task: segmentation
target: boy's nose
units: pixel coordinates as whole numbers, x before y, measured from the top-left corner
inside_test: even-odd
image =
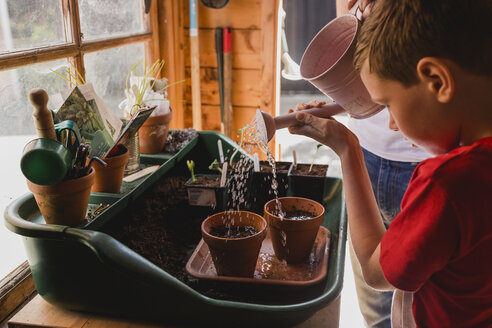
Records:
[[[393,117],[390,112],[389,117],[389,128],[394,131],[399,131],[399,129]]]

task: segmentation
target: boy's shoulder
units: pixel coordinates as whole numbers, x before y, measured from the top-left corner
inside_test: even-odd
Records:
[[[414,178],[426,179],[430,179],[435,182],[446,185],[450,183],[462,183],[467,180],[474,179],[480,179],[482,174],[489,171],[492,166],[492,137],[482,139],[478,140],[470,145],[456,148],[449,152],[423,161],[416,169],[414,174]]]

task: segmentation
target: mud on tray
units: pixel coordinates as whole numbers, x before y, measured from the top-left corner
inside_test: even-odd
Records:
[[[212,208],[194,207],[188,205],[187,194],[184,185],[188,178],[183,176],[168,176],[159,180],[141,196],[124,213],[110,221],[102,230],[179,280],[204,295],[212,298],[255,303],[270,304],[291,304],[310,300],[319,295],[323,292],[326,281],[305,288],[301,293],[283,292],[277,289],[269,289],[267,285],[256,288],[246,285],[233,285],[221,282],[199,280],[188,274],[185,268],[188,261],[201,239],[201,223],[209,215],[215,212]]]

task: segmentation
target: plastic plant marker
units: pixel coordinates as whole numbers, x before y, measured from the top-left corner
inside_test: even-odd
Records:
[[[254,170],[255,172],[259,172],[260,171],[259,158],[258,153],[254,153],[253,157],[254,165]]]
[[[218,147],[219,157],[220,163],[224,163],[224,156],[222,142],[220,139],[217,141]]]
[[[224,187],[226,182],[226,177],[227,173],[228,163],[226,162],[224,162],[222,169],[220,183],[220,187]]]

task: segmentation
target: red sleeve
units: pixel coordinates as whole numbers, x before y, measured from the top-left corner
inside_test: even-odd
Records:
[[[459,243],[458,222],[453,204],[449,199],[446,191],[439,182],[432,178],[430,174],[424,174],[427,171],[423,162],[414,174],[402,202],[402,211],[393,221],[381,242],[380,262],[386,279],[396,288],[407,291],[416,291],[437,271],[443,268],[449,261],[452,255],[457,248]]]

